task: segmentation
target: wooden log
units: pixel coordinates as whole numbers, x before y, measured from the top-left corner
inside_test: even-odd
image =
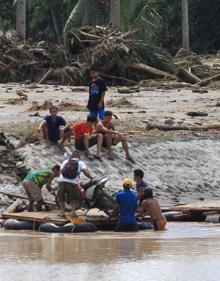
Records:
[[[152,67],[145,64],[139,63],[132,63],[134,64],[129,64],[128,66],[131,70],[138,71],[145,73],[148,75],[152,76],[155,79],[159,79],[168,78],[173,79],[177,78],[175,76],[164,71],[162,71],[158,69]]]
[[[158,124],[150,123],[147,122],[146,129],[148,130],[152,130],[157,129],[163,131],[178,131],[182,130],[191,131],[202,131],[215,130],[219,130],[220,128],[220,124],[214,124],[199,126],[193,126],[195,125],[189,126],[190,125],[180,126],[179,124],[179,126]]]
[[[12,193],[11,193],[0,191],[0,194],[7,196],[11,198],[15,198],[19,199],[28,200],[28,198],[24,196]],[[44,204],[53,206],[57,206],[56,203],[48,201],[44,201]]]
[[[53,75],[53,69],[49,69],[43,76],[39,81],[39,84],[42,84]]]
[[[12,203],[4,212],[5,213],[15,213],[18,207],[22,205],[23,201],[20,199],[18,199]]]
[[[178,68],[177,74],[177,78],[178,77],[185,82],[192,84],[200,83],[202,80],[196,76],[186,70],[187,69],[182,68]]]
[[[212,81],[216,81],[220,80],[220,73],[217,74],[209,78],[203,80],[197,83],[196,85],[201,86],[201,87],[209,85]]]

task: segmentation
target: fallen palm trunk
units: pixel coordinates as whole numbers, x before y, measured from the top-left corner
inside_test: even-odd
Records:
[[[201,86],[205,86],[209,85],[212,81],[216,81],[220,80],[220,73],[218,74],[217,74],[211,77],[201,81],[196,84],[196,85]]]
[[[189,72],[185,69],[183,68],[179,68],[177,72],[177,77],[178,77],[185,82],[192,84],[200,83],[202,80],[196,76]]]
[[[152,67],[145,64],[139,63],[132,63],[134,64],[129,64],[128,66],[131,70],[138,71],[145,73],[148,75],[149,75],[155,79],[159,79],[168,78],[173,79],[177,78],[173,75],[166,72]]]
[[[191,131],[201,131],[214,130],[219,130],[220,128],[220,124],[213,124],[201,126],[197,126],[193,125],[191,126],[187,125],[183,126],[177,126],[171,125],[173,126],[158,124],[148,123],[146,127],[147,130],[153,130],[155,129],[163,131],[184,131],[182,130]]]
[[[16,212],[17,208],[21,206],[23,203],[24,202],[20,199],[18,199],[12,203],[4,212],[7,213],[12,213]]]

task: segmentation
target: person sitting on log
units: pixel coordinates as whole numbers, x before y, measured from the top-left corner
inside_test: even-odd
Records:
[[[113,112],[107,110],[104,114],[104,119],[98,123],[96,127],[96,131],[98,134],[102,134],[104,137],[103,142],[103,146],[108,148],[108,152],[109,158],[110,160],[114,160],[113,152],[112,150],[112,146],[119,144],[117,143],[121,143],[126,155],[126,159],[134,163],[136,163],[135,162],[131,156],[129,150],[128,144],[125,136],[122,134],[116,131],[115,126],[112,120],[113,120]]]
[[[60,169],[60,165],[55,165],[52,169],[38,170],[33,171],[28,174],[23,181],[22,184],[28,197],[29,203],[28,207],[28,211],[33,211],[34,209],[34,204],[36,201],[36,211],[41,211],[42,209],[42,204],[44,203],[42,195],[41,189],[46,183],[46,187],[51,194],[55,194],[54,193],[51,187],[51,182],[52,184],[53,179],[59,176]]]
[[[136,193],[132,191],[131,190],[133,183],[132,184],[132,180],[133,179],[127,178],[123,180],[123,188],[124,190],[116,194],[116,203],[113,209],[113,211],[109,218],[112,218],[117,217],[118,213],[119,215],[119,221],[115,229],[116,232],[133,231],[137,231],[138,229],[135,214],[137,210],[137,203],[138,199]]]
[[[59,140],[63,138],[64,134],[66,137],[70,136],[71,132],[69,125],[68,125],[63,117],[58,115],[58,107],[54,105],[50,107],[49,112],[50,114],[45,116],[43,121],[40,124],[38,128],[38,133],[42,132],[45,140],[46,140],[46,147],[50,147],[52,143],[53,143],[57,144]],[[62,151],[63,150],[64,150],[63,142],[62,141],[59,145]]]
[[[105,93],[107,89],[104,81],[99,77],[99,73],[98,72],[95,68],[91,68],[90,71],[91,81],[89,85],[89,98],[87,107],[91,115],[93,115],[102,120],[104,118],[104,114],[105,110],[104,107],[105,107],[104,103]]]
[[[148,214],[151,218],[154,228],[155,231],[161,231],[165,230],[166,222],[167,224],[166,218],[162,215],[161,208],[159,202],[153,195],[153,190],[150,188],[148,188],[144,190],[143,195],[141,199],[142,202],[139,211],[139,215],[140,217],[144,217]]]

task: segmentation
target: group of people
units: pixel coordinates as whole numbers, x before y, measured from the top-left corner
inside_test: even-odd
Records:
[[[62,116],[58,115],[58,106],[51,106],[49,113],[40,124],[38,128],[38,131],[43,133],[44,138],[46,141],[47,148],[53,143],[58,144],[61,149],[64,150],[64,145],[67,139],[71,139],[73,137],[75,141],[75,148],[81,151],[85,151],[85,155],[91,160],[95,158],[102,161],[102,148],[105,147],[108,151],[108,157],[110,160],[114,160],[114,156],[112,147],[121,142],[126,155],[126,159],[134,163],[134,161],[130,154],[128,144],[125,136],[116,130],[113,120],[113,112],[106,110],[105,111],[104,100],[106,88],[104,81],[99,76],[96,70],[92,69],[90,72],[92,80],[90,84],[88,106],[89,113],[86,120],[77,122],[75,125],[68,124]],[[90,148],[96,145],[97,149],[95,156],[91,153]]]
[[[51,169],[33,171],[28,174],[22,183],[29,200],[28,211],[42,211],[42,205],[45,204],[42,195],[41,188],[45,185],[48,190],[51,194],[56,195],[55,191],[52,189],[51,184],[54,178],[58,177],[58,190],[57,197],[61,212],[58,216],[65,217],[65,204],[66,198],[71,206],[71,212],[70,216],[77,216],[75,211],[81,207],[83,199],[82,194],[84,191],[80,184],[80,174],[83,173],[88,178],[92,180],[93,177],[83,161],[80,160],[80,155],[76,150],[71,156],[71,158],[64,161],[61,166],[56,165]],[[134,180],[136,183],[136,192],[132,191],[133,185],[133,181],[130,177],[123,180],[123,191],[117,193],[115,199],[115,203],[110,219],[119,216],[119,221],[116,227],[115,231],[138,231],[137,219],[149,215],[153,224],[154,230],[165,230],[166,220],[161,211],[160,205],[157,199],[153,197],[153,192],[144,179],[144,172],[137,168],[134,172]]]
[[[68,202],[71,206],[71,216],[76,216],[75,211],[81,207],[83,199],[82,197],[83,189],[80,184],[80,174],[82,173],[92,181],[93,177],[83,161],[81,161],[79,151],[85,151],[85,155],[91,160],[97,159],[102,161],[102,147],[107,148],[109,160],[114,160],[113,146],[121,142],[126,155],[126,159],[134,163],[134,161],[130,154],[128,144],[124,135],[117,131],[113,122],[113,112],[105,109],[104,103],[105,93],[107,89],[103,80],[99,77],[98,72],[92,68],[90,72],[92,80],[90,84],[88,106],[89,113],[87,120],[78,122],[72,125],[68,124],[63,117],[58,115],[58,107],[52,106],[49,113],[39,125],[38,131],[43,133],[44,138],[48,147],[55,142],[64,152],[64,143],[74,137],[76,151],[73,152],[70,158],[64,161],[61,166],[56,165],[51,169],[39,170],[30,172],[23,181],[23,185],[29,200],[28,211],[36,210],[41,211],[44,203],[41,190],[45,184],[49,192],[56,196],[60,209],[60,216],[65,218],[65,201],[68,197]],[[138,169],[134,171],[134,180],[136,183],[136,192],[132,192],[133,183],[132,179],[126,178],[123,182],[123,191],[116,194],[115,203],[110,219],[119,215],[119,222],[115,231],[137,231],[137,221],[136,216],[140,217],[150,215],[155,230],[163,230],[166,224],[166,220],[162,215],[159,203],[153,196],[153,192],[144,180],[144,174],[142,170]],[[51,186],[52,180],[58,176],[58,192],[55,193]],[[96,155],[91,154],[90,147],[97,145]]]

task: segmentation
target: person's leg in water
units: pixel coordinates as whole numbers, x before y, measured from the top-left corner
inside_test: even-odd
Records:
[[[104,136],[107,146],[108,152],[108,156],[110,160],[114,160],[114,157],[112,148],[113,138],[112,134],[107,134]]]
[[[134,163],[134,161],[130,154],[129,150],[128,143],[125,136],[119,133],[117,133],[114,137],[114,145],[115,145],[121,142],[126,155],[126,159]]]

